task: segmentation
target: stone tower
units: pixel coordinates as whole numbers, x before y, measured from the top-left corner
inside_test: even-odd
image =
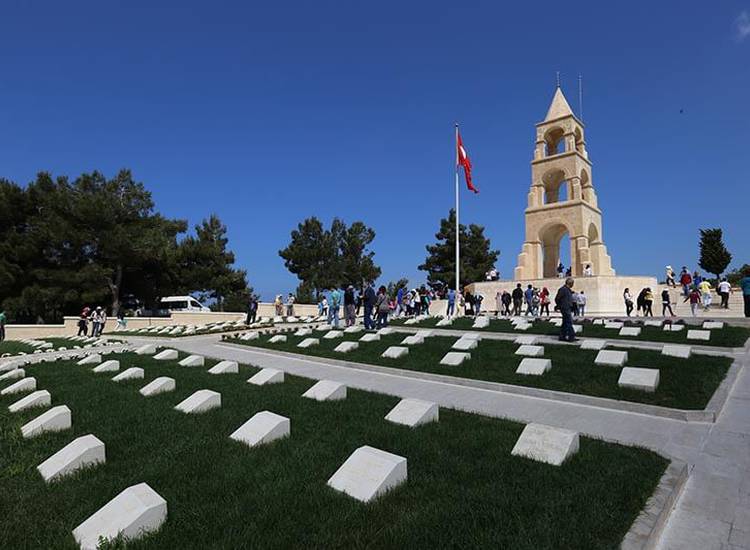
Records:
[[[569,235],[572,275],[581,276],[587,263],[591,265],[594,276],[615,276],[602,236],[602,214],[598,206],[591,173],[591,165],[585,145],[583,124],[574,115],[562,91],[558,86],[544,121],[536,124],[536,142],[534,158],[531,162],[531,184],[525,216],[525,239],[514,274],[515,281],[557,277],[556,268],[560,258],[560,241],[565,234]]]

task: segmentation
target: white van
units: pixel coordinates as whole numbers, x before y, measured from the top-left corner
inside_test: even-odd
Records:
[[[162,298],[159,303],[159,308],[162,309],[171,311],[210,311],[210,308],[204,306],[194,298],[190,296],[171,296]]]

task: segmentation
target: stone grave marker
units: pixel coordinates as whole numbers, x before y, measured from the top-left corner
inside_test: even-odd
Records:
[[[401,341],[401,345],[408,345],[406,346],[423,344],[424,338],[418,335],[414,334],[406,337]]]
[[[46,483],[72,473],[84,467],[91,466],[105,462],[105,444],[92,434],[88,434],[75,439],[36,467]]]
[[[454,319],[449,317],[445,317],[436,323],[436,327],[441,327],[448,326],[452,325]]]
[[[620,387],[639,390],[651,393],[655,392],[659,382],[659,369],[628,367],[624,367],[618,381]]]
[[[662,355],[686,359],[690,357],[692,353],[692,348],[687,345],[683,345],[665,344],[662,349]]]
[[[402,400],[386,415],[385,419],[390,422],[407,426],[414,427],[431,422],[437,422],[439,419],[439,409],[438,404],[417,399],[408,398]]]
[[[215,408],[221,408],[221,394],[212,390],[204,389],[195,392],[187,398],[174,407],[177,410],[187,414],[196,414],[205,412]]]
[[[118,372],[120,368],[120,364],[118,360],[108,360],[103,362],[96,367],[91,370],[95,373]]]
[[[716,329],[722,329],[724,328],[724,324],[723,322],[711,321],[704,321],[702,325],[702,328],[707,330]]]
[[[578,432],[532,423],[526,426],[511,452],[512,456],[520,456],[559,467],[568,457],[576,453],[579,448],[579,437]]]
[[[8,407],[9,412],[13,413],[28,409],[29,408],[47,406],[51,405],[51,396],[49,392],[45,390],[37,390],[15,402]]]
[[[378,335],[383,336],[387,336],[393,333],[394,329],[390,327],[386,327],[379,329],[377,332]]]
[[[462,336],[452,345],[452,349],[460,351],[467,351],[472,350],[477,348],[479,341],[475,339],[471,338],[466,338],[466,336]]]
[[[97,364],[101,363],[102,359],[101,354],[91,354],[78,361],[76,365],[82,365]]]
[[[257,332],[249,332],[240,336],[240,340],[245,341],[255,340],[259,339],[259,333]]]
[[[538,342],[538,337],[533,335],[523,335],[515,337],[514,344],[525,345],[534,345]]]
[[[278,343],[283,343],[287,341],[287,336],[278,334],[273,336],[268,340],[268,342],[273,344]]]
[[[600,350],[595,359],[595,364],[598,365],[621,367],[627,362],[628,354],[626,351],[607,350]]]
[[[343,337],[343,331],[335,330],[331,330],[324,335],[323,338],[328,340],[333,339],[338,339]]]
[[[131,367],[120,373],[111,379],[112,381],[117,382],[136,379],[144,379],[144,369],[137,367]]]
[[[380,334],[376,333],[367,333],[362,336],[359,340],[361,342],[370,342],[379,341],[381,338]]]
[[[708,330],[700,330],[692,329],[687,331],[687,339],[694,340],[710,341],[711,332]]]
[[[397,455],[368,446],[363,446],[355,450],[327,482],[329,486],[358,500],[366,503],[403,483],[407,480],[407,459]]]
[[[675,332],[684,330],[685,326],[685,325],[681,324],[673,323],[675,324],[669,323],[668,323],[663,326],[663,331],[668,331]]]
[[[624,327],[624,323],[623,322],[615,321],[609,321],[604,323],[604,328],[607,329],[619,330]]]
[[[310,347],[319,345],[319,339],[315,338],[305,338],[305,339],[298,343],[297,346],[298,348],[305,349]]]
[[[37,383],[35,377],[27,377],[22,379],[15,382],[9,386],[0,391],[0,395],[8,395],[25,392],[34,391],[37,387]]]
[[[419,321],[415,318],[409,318],[411,319],[407,319],[404,323],[404,325],[414,325],[418,323]]]
[[[269,368],[264,368],[251,377],[247,382],[254,385],[261,386],[269,384],[282,383],[284,382],[284,372],[280,370]]]
[[[380,356],[384,358],[394,359],[398,359],[405,356],[409,354],[409,348],[400,346],[389,346]]]
[[[516,371],[516,374],[531,375],[541,375],[552,368],[552,364],[550,359],[543,359],[526,357],[521,362]]]
[[[440,363],[441,365],[452,366],[457,366],[461,365],[465,361],[471,360],[471,354],[466,352],[449,352],[441,359]]]
[[[26,374],[24,369],[20,368],[16,368],[7,371],[4,375],[0,375],[0,381],[7,381],[20,379],[25,377]]]
[[[530,357],[540,357],[544,355],[544,347],[536,345],[522,345],[515,351],[515,355],[518,355]]]
[[[358,342],[344,341],[339,344],[334,348],[333,352],[344,353],[348,353],[354,350],[356,350],[359,346]]]
[[[159,360],[174,360],[178,359],[178,351],[171,349],[165,349],[160,352],[154,356],[154,359]]]
[[[312,329],[308,328],[299,328],[294,334],[294,336],[299,337],[304,337],[309,336],[313,333]]]
[[[661,327],[663,323],[663,321],[658,319],[648,319],[643,322],[644,327],[645,326],[654,327]]]
[[[140,394],[146,397],[168,392],[174,391],[176,387],[176,383],[174,379],[169,377],[158,377],[148,384],[139,390]]]
[[[153,355],[155,354],[157,349],[155,345],[147,344],[137,348],[135,351],[136,354],[141,355]]]
[[[641,328],[639,327],[622,327],[617,335],[622,336],[628,336],[632,337],[635,336],[639,336],[641,332]]]
[[[181,360],[178,364],[185,367],[200,367],[204,366],[205,362],[205,358],[200,355],[189,355]]]
[[[61,405],[52,408],[38,416],[21,427],[22,436],[27,439],[38,436],[43,433],[62,431],[70,428],[72,424],[71,419],[71,411],[66,405]]]
[[[263,444],[269,443],[278,439],[284,438],[290,436],[290,422],[289,418],[267,411],[262,411],[257,413],[230,435],[231,439],[238,441],[252,447]]]
[[[321,380],[315,384],[302,395],[303,397],[319,401],[332,401],[345,399],[347,395],[347,389],[345,385],[334,381],[326,380]]]
[[[593,339],[587,338],[582,341],[580,345],[580,349],[585,350],[602,350],[607,344],[606,340],[600,339]]]
[[[362,327],[358,325],[353,325],[348,327],[342,331],[346,334],[355,334],[363,331]]]
[[[235,374],[239,373],[239,367],[237,361],[223,360],[218,363],[212,367],[207,371],[210,374]]]

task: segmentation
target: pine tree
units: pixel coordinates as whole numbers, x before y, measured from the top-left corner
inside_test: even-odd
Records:
[[[700,257],[699,264],[701,268],[710,273],[715,274],[718,279],[731,262],[732,257],[731,253],[727,250],[723,240],[723,234],[721,229],[717,228],[711,229],[700,229]]]

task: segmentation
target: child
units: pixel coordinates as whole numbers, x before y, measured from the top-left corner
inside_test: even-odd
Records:
[[[693,287],[686,298],[685,298],[684,302],[690,302],[692,316],[696,316],[696,310],[701,300],[701,295],[697,288]]]

